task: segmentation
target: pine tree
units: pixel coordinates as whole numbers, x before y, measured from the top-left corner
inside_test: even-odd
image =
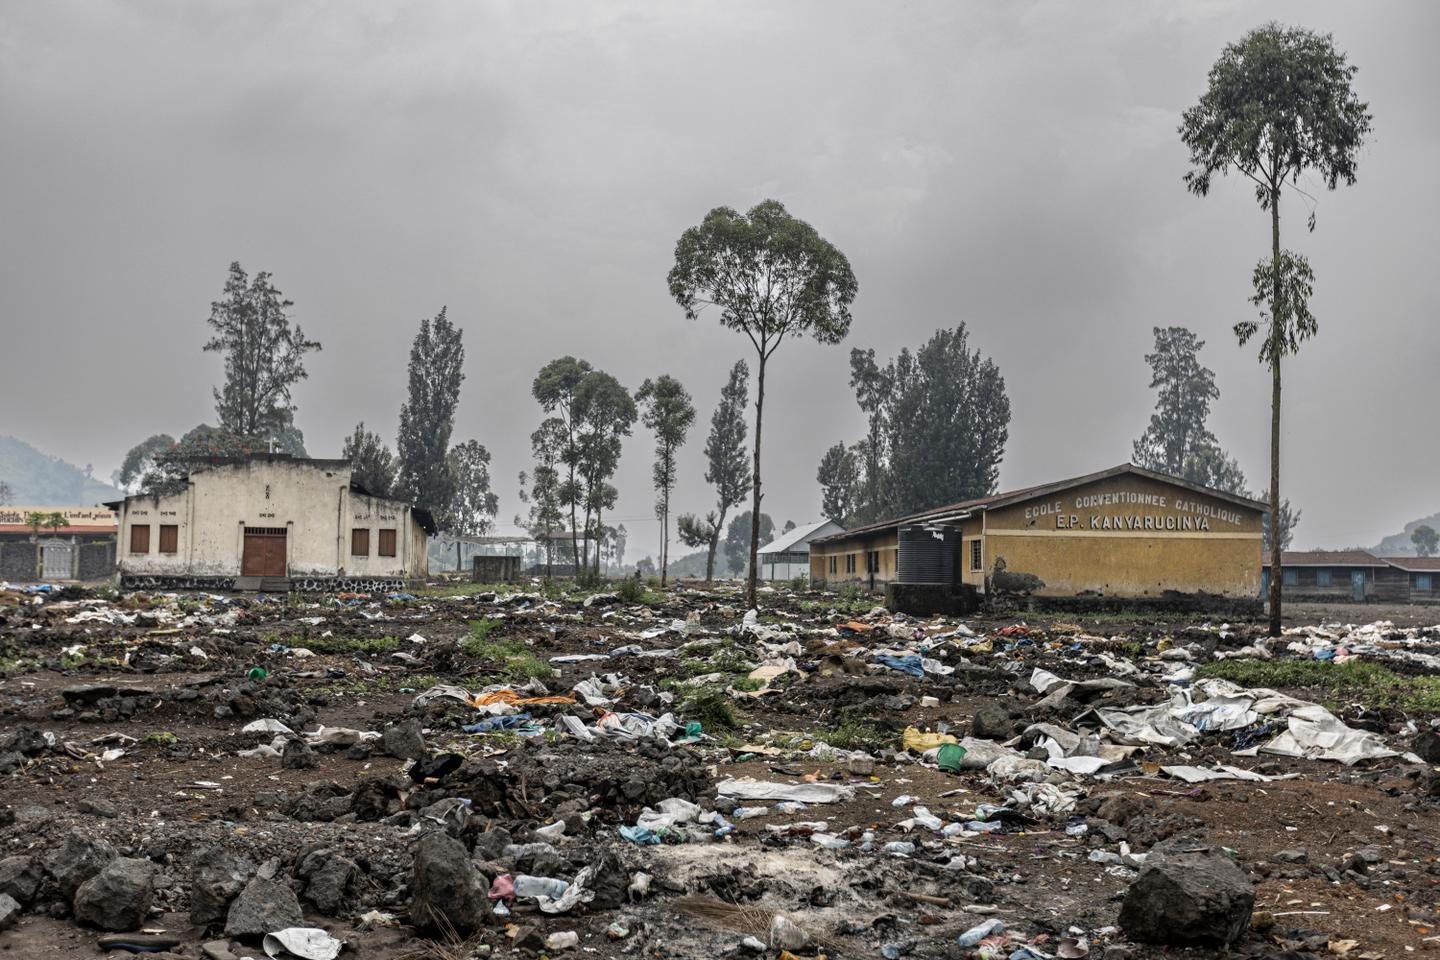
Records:
[[[303,363],[305,353],[322,349],[320,343],[306,339],[299,324],[292,325],[287,311],[294,305],[270,282],[270,273],[260,272],[251,281],[238,261],[231,264],[222,299],[212,303],[208,324],[215,333],[202,349],[208,352],[219,352],[225,355],[225,386],[213,390],[220,428],[238,437],[269,438],[287,427],[293,430],[292,386],[308,376]]]
[[[451,325],[444,307],[433,320],[423,320],[412,345],[408,371],[409,382],[408,397],[401,410],[397,449],[399,463],[399,488],[412,504],[430,510],[440,523],[442,517],[448,517],[456,482],[448,455],[454,415],[463,378],[464,347],[462,329]]]
[[[677,522],[677,532],[682,542],[693,548],[705,547],[707,551],[706,582],[713,581],[716,555],[728,511],[739,504],[750,491],[750,478],[747,471],[746,430],[745,414],[748,401],[748,367],[742,359],[733,366],[711,419],[711,427],[705,447],[707,461],[706,480],[715,489],[717,508],[702,519],[692,514],[681,515]]]

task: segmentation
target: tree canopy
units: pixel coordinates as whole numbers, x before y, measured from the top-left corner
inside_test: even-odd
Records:
[[[444,526],[454,534],[465,537],[481,536],[489,532],[498,511],[498,496],[492,491],[489,472],[491,456],[487,449],[476,440],[470,439],[453,446],[448,454],[449,470],[453,478],[454,490],[446,509]]]
[[[646,379],[634,397],[640,405],[642,423],[655,434],[655,461],[651,472],[657,496],[655,509],[662,528],[662,541],[660,555],[660,576],[663,587],[667,577],[669,536],[670,498],[677,480],[677,453],[697,415],[691,397],[678,380],[668,375],[663,375],[654,380]]]
[[[531,446],[534,465],[529,474],[522,471],[519,476],[521,502],[528,506],[528,514],[523,518],[517,515],[514,523],[527,531],[543,549],[548,576],[553,574],[553,534],[564,526],[563,503],[561,497],[561,480],[558,466],[566,444],[565,425],[559,418],[546,418],[531,436]]]
[[[873,350],[853,350],[851,356],[852,386],[868,424],[866,437],[851,446],[838,444],[827,450],[817,472],[825,515],[841,523],[869,522],[987,495],[995,490],[1008,433],[1010,406],[1003,377],[994,362],[971,348],[967,329],[963,322],[953,329],[940,329],[913,354],[906,348],[882,368],[876,363]]]
[[[455,481],[449,456],[450,441],[463,373],[464,351],[462,330],[451,323],[443,306],[434,319],[423,319],[412,345],[408,370],[408,396],[401,409],[397,448],[399,463],[398,486],[410,503],[433,511],[439,524],[444,517],[455,515],[447,509],[455,490]]]
[[[785,339],[809,335],[820,343],[835,344],[847,335],[851,322],[850,306],[857,294],[857,283],[847,258],[809,224],[790,215],[780,201],[765,200],[743,215],[728,207],[715,207],[698,226],[685,230],[676,245],[674,265],[668,276],[669,291],[691,320],[707,307],[716,307],[721,325],[745,334],[757,354],[755,428],[751,485],[752,512],[751,552],[746,594],[747,604],[755,605],[758,570],[754,562],[762,497],[761,458],[765,375],[769,359]]]
[[[1335,46],[1331,35],[1271,22],[1246,34],[1239,42],[1227,45],[1209,73],[1207,86],[1198,103],[1185,111],[1178,132],[1190,152],[1190,169],[1183,177],[1188,190],[1198,196],[1208,195],[1214,176],[1236,172],[1252,182],[1258,205],[1270,214],[1270,253],[1254,268],[1252,302],[1261,308],[1261,319],[1237,322],[1234,333],[1242,346],[1263,330],[1259,359],[1270,368],[1272,386],[1269,502],[1279,528],[1270,545],[1270,635],[1279,637],[1282,626],[1281,552],[1285,541],[1280,476],[1282,360],[1318,329],[1307,303],[1313,290],[1313,273],[1304,255],[1281,247],[1280,206],[1283,189],[1289,187],[1310,204],[1309,229],[1315,229],[1314,197],[1299,186],[1303,175],[1313,175],[1329,189],[1355,182],[1358,152],[1371,131],[1372,116],[1350,86],[1357,70]]]
[[[753,545],[757,548],[774,539],[775,529],[772,518],[767,514],[761,514],[758,523],[753,524],[749,510],[734,517],[726,530],[724,545],[725,556],[733,572],[740,573],[746,571],[746,564],[755,558],[755,552],[752,547],[752,528],[758,528],[759,543]]]
[[[569,355],[550,361],[540,370],[532,384],[532,394],[545,412],[555,414],[564,441],[559,455],[565,471],[565,478],[558,484],[557,493],[561,503],[568,508],[571,532],[579,533],[579,507],[583,497],[577,474],[579,462],[575,409],[575,395],[581,381],[593,369],[589,363]],[[572,538],[572,557],[576,570],[580,569],[580,542]]]
[[[707,467],[704,478],[715,490],[716,510],[707,512],[703,518],[690,514],[681,515],[677,522],[678,536],[686,546],[706,548],[706,581],[713,580],[716,556],[728,511],[739,504],[750,491],[750,477],[747,467],[745,408],[748,402],[748,367],[742,359],[735,363],[721,392],[721,398],[711,417],[711,426],[705,447]]]
[[[603,535],[603,513],[615,505],[619,493],[610,482],[618,468],[622,449],[622,438],[630,434],[637,416],[637,407],[629,392],[611,374],[592,369],[581,378],[574,390],[572,411],[575,441],[573,453],[585,521],[582,530],[587,552],[592,541],[597,545],[591,576],[598,576],[600,569],[600,546]]]
[[[225,383],[213,390],[220,428],[236,436],[270,436],[287,428],[293,429],[292,387],[307,376],[303,355],[321,349],[320,342],[307,339],[298,323],[292,325],[288,311],[293,305],[271,282],[271,274],[262,271],[250,279],[238,261],[231,264],[221,300],[212,302],[208,323],[215,335],[202,348],[208,352],[219,352],[225,355]]]
[[[352,479],[372,495],[387,499],[394,495],[397,467],[394,456],[378,435],[366,430],[363,421],[358,423],[353,433],[345,438],[342,450],[342,457],[352,462]]]

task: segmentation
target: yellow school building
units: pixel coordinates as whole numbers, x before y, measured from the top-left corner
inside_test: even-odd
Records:
[[[981,594],[1015,593],[1038,597],[1137,598],[1217,597],[1254,600],[1260,593],[1263,503],[1126,463],[1101,472],[955,504],[849,530],[812,541],[810,551],[811,580],[817,585],[833,590],[852,584],[879,591],[891,582],[922,585],[969,585]]]

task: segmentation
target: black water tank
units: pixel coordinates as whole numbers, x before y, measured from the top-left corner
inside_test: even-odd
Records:
[[[898,533],[897,582],[908,584],[953,584],[957,582],[958,530],[953,526],[933,524],[913,524],[900,527]]]

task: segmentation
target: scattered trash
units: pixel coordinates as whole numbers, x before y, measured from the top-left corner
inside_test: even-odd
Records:
[[[1251,928],[1290,952],[1370,959],[1378,954],[1363,925],[1330,929],[1331,914],[1440,930],[1424,899],[1423,831],[1440,788],[1440,721],[1396,699],[1440,669],[1440,627],[1294,623],[1274,642],[1252,621],[1035,614],[1026,621],[911,616],[774,583],[748,613],[731,584],[649,586],[643,603],[536,581],[515,588],[311,595],[107,594],[67,586],[36,594],[0,586],[7,659],[0,667],[0,773],[17,790],[0,815],[0,928],[34,914],[122,932],[98,936],[102,948],[146,954],[180,944],[154,923],[181,890],[194,927],[227,932],[200,955],[338,960],[346,946],[322,927],[331,916],[359,939],[466,937],[477,955],[642,953],[662,942],[675,955],[978,957],[982,960],[1124,960],[1133,942],[1224,947]],[[1244,833],[1266,894],[1263,912],[1237,855],[1206,839]],[[1382,696],[1346,682],[1358,663],[1395,666]],[[1097,926],[1094,904],[1120,903],[1120,926]],[[81,792],[64,805],[46,800],[56,783]]]

